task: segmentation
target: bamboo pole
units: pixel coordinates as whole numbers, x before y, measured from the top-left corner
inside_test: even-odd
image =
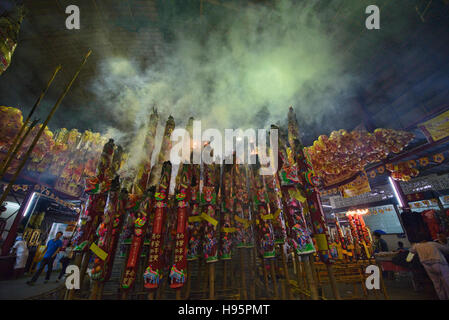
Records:
[[[309,256],[309,262],[312,272],[313,278],[317,286],[319,295],[323,294],[322,293],[322,289],[318,274],[315,264],[314,258],[313,256]]]
[[[312,301],[313,300],[318,300],[319,298],[317,285],[313,276],[312,271],[310,259],[310,255],[309,254],[303,256],[304,260],[304,267],[306,276],[309,286]]]
[[[85,252],[84,251],[83,258],[80,270],[80,283],[82,287],[82,283],[83,284],[87,269],[91,255],[91,251],[90,250]]]
[[[224,260],[223,263],[223,290],[226,291],[227,287],[227,272],[228,274],[227,269],[227,260]]]
[[[235,269],[236,269],[235,264],[235,259],[234,259],[230,261],[230,266],[231,274],[230,281],[230,285],[233,290],[235,289],[235,279],[234,275],[236,274]]]
[[[285,253],[282,247],[280,247],[281,253],[282,263],[284,271],[284,276],[286,284],[287,296],[289,300],[292,300],[292,295],[290,285],[290,280],[289,275],[287,262],[286,258]]]
[[[241,282],[241,293],[244,300],[247,300],[248,298],[246,288],[246,276],[245,272],[244,263],[243,249],[240,249],[240,264]]]
[[[162,278],[162,283],[160,287],[156,289],[156,299],[158,300],[162,299],[162,297],[165,291],[167,283],[168,282],[163,279]]]
[[[11,162],[15,157],[17,153],[20,149],[30,130],[26,131],[23,137],[21,137],[23,132],[28,124],[32,116],[42,100],[51,85],[57,74],[60,70],[62,68],[61,65],[58,65],[49,81],[48,81],[46,86],[37,100],[30,111],[26,119],[23,123],[10,148],[9,149],[7,154],[3,162],[3,164],[0,170],[0,180],[2,179],[8,168]]]
[[[89,300],[97,300],[97,297],[99,289],[99,285],[98,281],[94,281],[90,296],[89,295]]]
[[[265,263],[263,259],[261,259],[262,270],[264,279],[264,284],[267,296],[268,295],[270,294],[270,292],[268,284],[268,274],[267,272]]]
[[[301,287],[303,289],[307,287],[302,285],[303,280],[302,275],[302,270],[301,265],[302,265],[299,259],[299,255],[295,254],[293,254],[293,261],[295,262],[296,268],[296,273],[297,285],[300,291],[299,296],[302,299],[304,299],[304,295],[301,291]]]
[[[154,300],[156,295],[156,290],[151,290],[148,294],[148,300]]]
[[[278,299],[279,297],[278,285],[277,284],[276,273],[274,259],[271,259],[270,262],[270,270],[274,292],[274,299]]]
[[[328,274],[330,281],[333,294],[335,299],[337,300],[341,300],[341,297],[339,292],[338,287],[333,269],[332,265],[328,264],[326,264]]]
[[[104,282],[101,282],[99,285],[99,287],[97,295],[97,300],[101,300],[103,295],[104,287]]]
[[[255,254],[254,249],[252,251],[250,248],[250,261],[251,269],[250,269],[252,280],[251,278],[250,289],[250,299],[255,300],[256,298],[256,292],[255,288],[256,278],[256,267],[257,267],[255,262],[254,255]]]
[[[282,300],[286,300],[287,298],[287,293],[286,282],[285,278],[284,278],[280,280],[281,286],[281,296]]]
[[[215,298],[215,263],[210,263],[209,266],[209,298],[210,300],[214,300]]]
[[[92,51],[90,49],[85,56],[82,62],[77,71],[51,110],[49,114],[36,135],[32,143],[20,164],[17,170],[10,181],[6,189],[3,193],[0,199],[0,203],[3,203],[11,190],[13,185],[24,167],[33,150],[46,127],[53,116],[57,110],[62,101],[70,89],[74,82],[78,76],[82,68],[86,62]]]
[[[192,267],[192,263],[190,262],[188,262],[187,267],[187,280],[185,292],[185,296],[184,299],[188,300],[190,296],[191,286],[191,279]]]
[[[209,281],[209,268],[208,268],[206,263],[205,260],[202,263],[202,268],[204,271],[204,276],[202,280],[202,294],[206,293],[208,287]],[[201,274],[202,273],[199,273],[199,277]]]

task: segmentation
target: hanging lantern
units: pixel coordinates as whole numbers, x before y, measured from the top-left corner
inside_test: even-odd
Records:
[[[433,160],[437,163],[442,163],[445,159],[443,154],[441,153],[437,154],[436,153],[433,157]]]
[[[423,166],[427,166],[429,164],[429,160],[428,157],[422,157],[424,158],[420,158],[419,161],[420,165]]]

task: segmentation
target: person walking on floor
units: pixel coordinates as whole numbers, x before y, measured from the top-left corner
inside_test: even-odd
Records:
[[[60,273],[56,281],[58,283],[65,274],[66,269],[70,262],[72,258],[73,253],[73,249],[72,244],[73,243],[69,242],[65,249],[61,251],[62,255],[60,261],[62,265],[62,268]]]
[[[47,244],[47,249],[41,262],[39,268],[33,276],[32,279],[27,282],[28,285],[34,285],[34,284],[42,272],[46,265],[47,267],[47,271],[44,283],[47,283],[50,278],[52,270],[55,257],[61,248],[63,244],[60,239],[64,233],[58,232],[54,239],[49,240]]]
[[[443,255],[444,253],[449,254],[449,247],[443,245],[437,242],[424,240],[414,244],[410,250],[411,253],[417,253],[420,261],[429,277],[432,281],[436,292],[440,300],[449,300],[449,264]]]
[[[24,272],[29,253],[26,242],[24,241],[22,236],[20,235],[16,237],[16,241],[14,245],[11,249],[11,253],[15,252],[16,256],[16,259],[14,267],[14,276],[16,279],[21,276]]]

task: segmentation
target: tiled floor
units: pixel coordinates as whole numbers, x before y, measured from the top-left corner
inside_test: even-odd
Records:
[[[30,279],[30,276],[23,277],[16,280],[8,280],[0,281],[0,300],[10,299],[17,300],[28,299],[51,291],[63,285],[64,282],[56,283],[57,272],[54,272],[51,279],[48,283],[44,284],[44,274],[40,277],[34,286],[29,286],[25,283]],[[414,290],[409,278],[401,278],[397,280],[386,280],[385,283],[387,288],[387,292],[390,300],[435,300],[437,298],[431,284],[418,292]],[[344,297],[353,296],[354,292],[353,293],[354,287],[341,285],[339,287],[340,294]],[[332,299],[333,296],[329,288],[325,288],[325,294],[328,299]],[[383,299],[383,296],[379,295],[377,296],[370,293],[368,299]]]
[[[54,272],[51,278],[48,283],[44,284],[44,277],[43,273],[33,286],[30,286],[25,283],[32,277],[28,276],[22,277],[16,280],[6,280],[0,281],[0,299],[3,300],[7,299],[14,300],[21,300],[26,299],[48,292],[57,288],[58,287],[63,285],[62,281],[58,283],[55,281],[58,275],[58,272]]]

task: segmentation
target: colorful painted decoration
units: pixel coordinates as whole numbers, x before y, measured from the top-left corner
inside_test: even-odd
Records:
[[[377,129],[372,133],[365,131],[355,130],[351,132],[343,130],[333,131],[330,136],[322,135],[315,141],[311,147],[305,148],[305,152],[310,155],[310,160],[315,171],[324,181],[326,185],[333,184],[348,178],[355,173],[362,170],[367,165],[386,158],[391,153],[398,153],[404,149],[414,138],[412,133],[390,129]]]

